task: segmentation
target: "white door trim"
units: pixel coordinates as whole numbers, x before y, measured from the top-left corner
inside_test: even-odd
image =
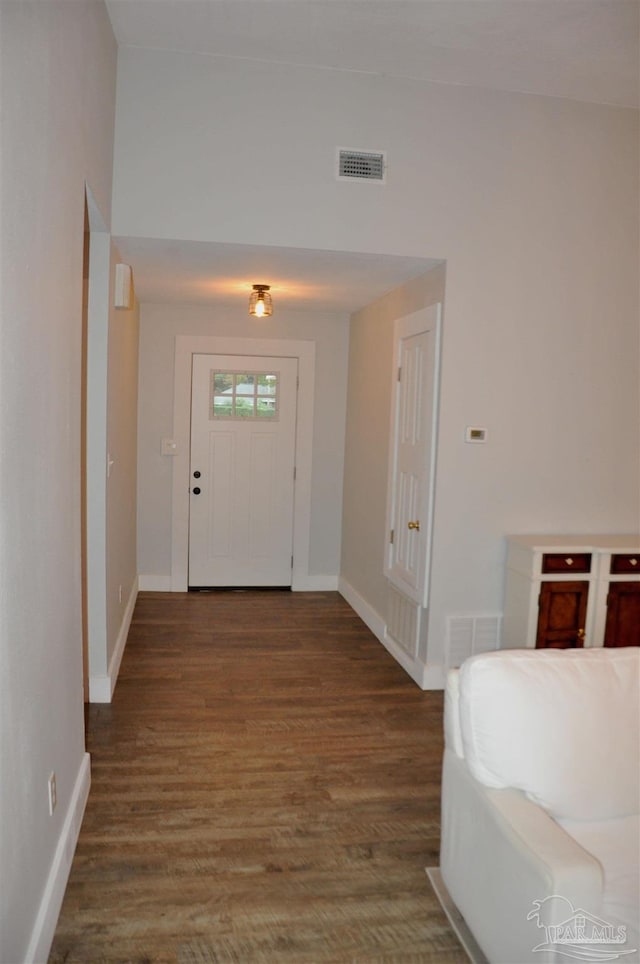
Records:
[[[108,384],[108,346],[110,305],[111,237],[88,184],[85,186],[90,236],[86,347],[86,477],[84,481],[86,488],[86,574],[88,699],[91,703],[100,701],[98,681],[108,673],[107,595],[107,406]]]
[[[175,592],[188,591],[188,557],[190,442],[191,373],[193,354],[223,354],[292,357],[299,359],[299,384],[296,432],[296,488],[294,498],[294,521],[292,590],[303,590],[311,587],[309,564],[311,505],[311,480],[314,396],[315,356],[315,342],[307,341],[188,335],[175,337],[173,439],[176,444],[176,453],[173,459],[172,490],[172,537],[171,590]]]

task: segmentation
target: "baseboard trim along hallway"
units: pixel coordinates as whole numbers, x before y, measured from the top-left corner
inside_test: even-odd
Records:
[[[70,872],[90,788],[91,779],[90,754],[84,753],[69,805],[46,884],[29,945],[26,958],[27,964],[40,964],[47,961]]]
[[[110,703],[115,689],[132,619],[138,592],[138,579],[135,578],[124,613],[120,629],[109,665],[107,675],[90,675],[89,680],[89,702],[94,703]]]
[[[445,676],[442,666],[429,666],[417,658],[413,658],[409,655],[388,635],[386,622],[361,595],[344,578],[340,577],[338,589],[340,593],[385,648],[402,667],[415,683],[423,690],[440,690],[444,688]]]

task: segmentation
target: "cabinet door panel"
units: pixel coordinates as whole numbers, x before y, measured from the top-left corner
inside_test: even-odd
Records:
[[[566,582],[543,582],[541,586],[536,644],[536,648],[565,648],[582,647],[584,643],[584,634],[589,586],[589,582]]]
[[[607,600],[607,617],[605,631],[604,647],[615,647],[636,646],[640,645],[640,582],[612,582],[609,586],[609,592]]]

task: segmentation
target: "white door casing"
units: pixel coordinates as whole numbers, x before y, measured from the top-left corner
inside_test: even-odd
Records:
[[[193,355],[191,437],[191,481],[189,547],[189,586],[290,586],[292,581],[292,551],[296,410],[298,363],[297,358],[198,354]]]
[[[86,345],[86,424],[85,429],[86,557],[86,592],[87,626],[88,702],[110,702],[107,614],[107,512],[108,492],[107,415],[111,237],[90,189],[86,184],[86,200],[90,234]]]
[[[417,605],[426,607],[428,603],[429,572],[432,526],[436,444],[438,370],[441,307],[440,303],[396,321],[394,336],[394,389],[392,397],[391,438],[387,514],[387,546],[385,574],[393,585]]]

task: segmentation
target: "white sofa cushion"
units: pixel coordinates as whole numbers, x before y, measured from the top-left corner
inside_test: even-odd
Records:
[[[444,726],[445,745],[460,758],[464,757],[464,752],[461,733],[459,703],[459,669],[450,669],[447,675],[445,687]]]
[[[570,820],[559,820],[560,825],[587,851],[599,861],[603,869],[603,890],[600,916],[608,923],[615,926],[621,925],[626,928],[627,940],[624,951],[636,950],[634,960],[640,960],[640,815],[631,815],[617,819],[593,822]]]
[[[521,790],[556,818],[596,821],[640,812],[640,773],[639,698],[640,652],[636,647],[616,649],[560,650],[507,650],[483,654],[466,660],[459,673],[460,724],[464,754],[473,776],[486,786],[497,788],[513,787]]]

